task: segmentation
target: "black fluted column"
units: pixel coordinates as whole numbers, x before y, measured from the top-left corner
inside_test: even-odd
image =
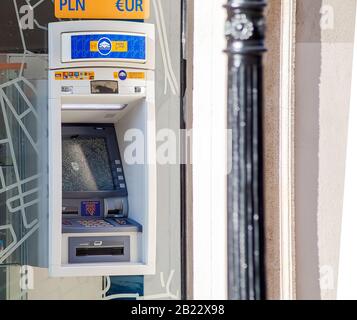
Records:
[[[266,4],[266,0],[229,0],[226,6],[228,14],[226,30],[228,44],[227,51],[229,58],[228,98],[228,127],[232,134],[232,140],[231,149],[228,155],[231,161],[231,170],[228,177],[228,276],[229,298],[241,300],[256,300],[265,299],[264,241],[263,178],[263,156],[262,117],[263,113],[262,82],[262,57],[265,50],[264,43],[265,26],[264,9]]]

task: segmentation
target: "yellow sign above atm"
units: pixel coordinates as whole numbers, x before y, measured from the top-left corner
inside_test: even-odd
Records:
[[[55,0],[55,14],[56,18],[63,19],[67,18],[74,19],[118,19],[135,20],[148,19],[150,15],[150,0],[73,0]]]

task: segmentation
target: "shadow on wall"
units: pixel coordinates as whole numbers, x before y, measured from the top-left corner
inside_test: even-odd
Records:
[[[296,83],[296,103],[295,126],[296,143],[295,148],[295,192],[296,214],[296,282],[298,299],[321,299],[319,279],[318,226],[318,214],[319,142],[319,90],[321,71],[321,31],[320,27],[322,0],[298,0],[297,6]]]
[[[296,247],[297,299],[336,299],[337,280],[338,276],[343,193],[347,131],[351,88],[351,74],[356,6],[356,0],[345,0],[342,5],[340,0],[297,0],[296,84],[296,98],[295,131],[296,137],[295,156],[296,184],[295,188],[296,220]]]

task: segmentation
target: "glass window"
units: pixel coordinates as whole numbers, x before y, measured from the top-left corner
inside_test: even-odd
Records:
[[[158,209],[156,274],[152,276],[56,278],[50,278],[47,271],[48,211],[47,169],[49,165],[47,154],[48,102],[48,73],[47,24],[56,20],[52,1],[41,1],[32,9],[28,6],[36,1],[13,1],[7,0],[0,3],[0,26],[2,31],[0,37],[0,145],[0,299],[109,299],[146,297],[156,299],[181,299],[181,252],[180,207],[180,167],[178,154],[176,164],[159,164],[157,173],[158,185],[157,195]],[[168,129],[179,136],[180,124],[180,69],[181,35],[180,0],[151,0],[151,18],[146,21],[156,25],[156,101],[157,131]],[[63,145],[65,160],[63,169],[65,173],[64,190],[94,189],[103,190],[113,189],[113,182],[108,165],[108,155],[103,139],[64,140]],[[78,155],[84,152],[87,163],[79,162]]]

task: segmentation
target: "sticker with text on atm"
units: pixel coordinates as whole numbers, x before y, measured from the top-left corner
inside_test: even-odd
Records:
[[[128,52],[128,41],[112,41],[106,40],[108,41],[101,41],[103,42],[97,41],[90,41],[90,52],[103,52],[103,50],[107,50],[111,52]]]
[[[146,78],[146,73],[144,72],[136,72],[132,71],[130,72],[126,72],[125,70],[121,70],[117,72],[114,72],[114,79],[119,79],[123,81],[127,79],[145,80]]]
[[[77,0],[55,0],[55,14],[56,18],[95,19],[120,19],[139,20],[148,19],[150,16],[150,0]]]
[[[82,216],[91,217],[96,217],[100,216],[100,201],[82,201],[81,204],[81,214]]]

